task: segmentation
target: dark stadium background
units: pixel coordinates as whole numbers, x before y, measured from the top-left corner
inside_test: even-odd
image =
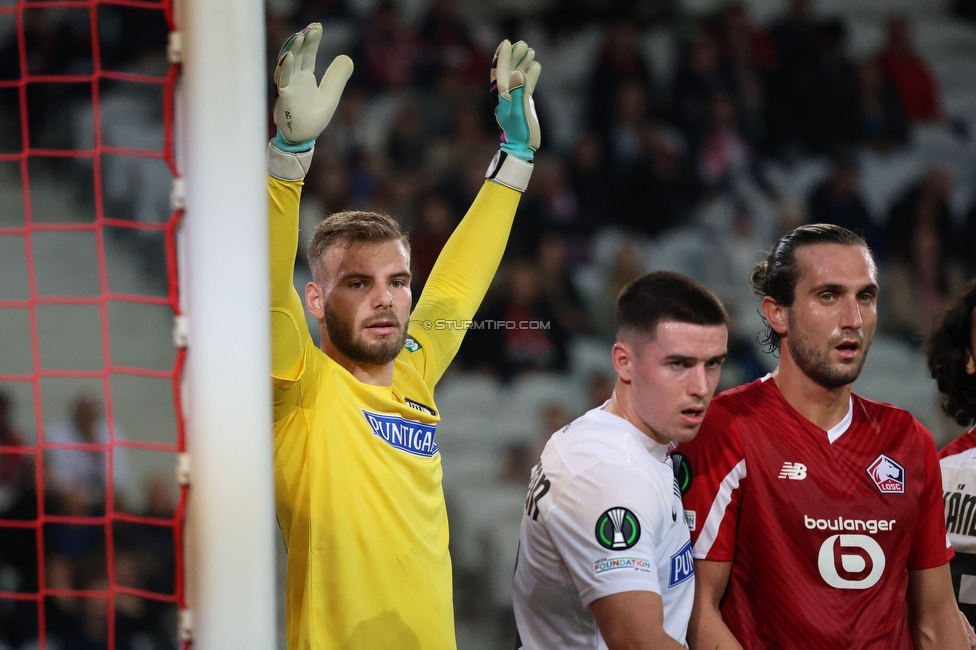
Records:
[[[325,25],[319,72],[339,52],[351,54],[357,68],[332,123],[319,141],[301,205],[303,233],[332,211],[362,207],[395,215],[411,232],[416,298],[441,247],[475,195],[498,142],[488,102],[487,75],[493,49],[501,38],[523,39],[536,49],[543,71],[536,97],[544,141],[501,268],[476,321],[532,321],[533,328],[472,330],[438,392],[445,492],[451,520],[459,648],[510,648],[514,637],[510,585],[527,477],[549,433],[609,397],[613,377],[608,356],[614,298],[624,283],[649,270],[672,269],[692,275],[714,290],[734,314],[732,353],[724,371],[723,388],[756,379],[776,364],[755,341],[761,325],[746,277],[761,253],[783,233],[802,223],[833,222],[864,232],[882,266],[881,323],[857,392],[908,408],[930,428],[940,447],[960,432],[938,412],[938,398],[919,351],[925,330],[942,305],[976,274],[976,88],[976,0],[758,0],[730,4],[710,0],[424,1],[272,0],[267,11],[268,89],[278,45],[311,20]],[[30,74],[54,75],[91,72],[88,10],[39,9],[24,12]],[[100,6],[101,57],[113,70],[165,74],[166,27],[158,11]],[[92,140],[90,92],[72,85],[36,84],[28,92],[29,136],[33,147],[80,149]],[[35,220],[90,222],[94,209],[90,160],[40,158],[29,161]],[[104,162],[105,209],[116,218],[159,223],[169,215],[170,173],[159,160]],[[117,81],[102,88],[103,136],[133,147],[159,148],[163,137],[161,90]],[[169,516],[175,504],[171,454],[132,451],[118,466],[114,481],[125,511]],[[38,282],[83,294],[98,284],[93,239],[54,232],[35,241]],[[105,250],[118,291],[164,293],[161,237],[117,228]],[[111,350],[162,366],[172,360],[171,315],[159,308],[131,306],[113,318]],[[104,581],[104,539],[46,529],[48,578],[79,589]],[[137,525],[126,531],[120,570],[133,586],[172,591],[173,541]],[[139,430],[146,440],[171,440],[175,417],[167,395],[136,382],[120,386],[114,399],[119,432]],[[83,368],[98,337],[97,315],[52,307],[39,322],[47,353]],[[45,426],[99,427],[99,382],[51,380],[45,390]],[[174,608],[121,602],[127,627],[117,647],[175,648]],[[0,591],[36,589],[36,556],[20,532],[0,527]],[[103,631],[84,622],[105,613],[66,598],[49,606],[61,615],[47,629],[68,648],[104,648]],[[0,446],[33,443],[36,427],[29,388],[0,384]],[[33,476],[19,455],[0,455],[0,519],[32,518]],[[0,309],[0,373],[30,364],[23,318]],[[0,162],[0,227],[21,222],[23,200],[17,163]],[[0,599],[0,650],[34,648],[20,604]],[[0,236],[0,300],[26,281],[22,244]],[[19,151],[21,126],[16,90],[0,87],[0,152]],[[97,513],[105,504],[89,503],[68,478],[47,488],[48,512]],[[12,15],[0,13],[0,81],[18,78],[20,64]],[[298,260],[296,285],[308,281],[304,259]]]

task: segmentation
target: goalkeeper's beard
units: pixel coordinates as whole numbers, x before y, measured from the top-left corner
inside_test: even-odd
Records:
[[[358,363],[377,366],[384,365],[393,361],[403,348],[406,337],[406,328],[392,311],[381,313],[364,322],[361,329],[365,329],[372,322],[379,320],[392,320],[398,332],[375,342],[366,342],[361,334],[357,337],[353,327],[346,321],[342,320],[329,305],[324,305],[326,331],[331,342],[346,357]]]

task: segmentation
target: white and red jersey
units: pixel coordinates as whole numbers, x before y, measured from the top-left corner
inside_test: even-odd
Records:
[[[942,450],[939,455],[942,473],[946,527],[955,555],[950,564],[954,590],[960,610],[964,613],[972,625],[976,620],[976,427],[961,436]]]
[[[952,558],[943,521],[940,470],[932,436],[909,412],[852,395],[848,416],[829,432],[818,428],[790,407],[771,377],[716,395],[695,441],[677,447],[679,475],[695,559],[732,562],[728,587],[721,605],[723,619],[744,648],[793,648],[912,649],[907,606],[908,571],[942,566]]]

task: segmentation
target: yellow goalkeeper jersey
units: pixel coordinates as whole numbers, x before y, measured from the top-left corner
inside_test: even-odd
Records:
[[[409,322],[407,343],[396,360],[392,387],[363,384],[314,345],[307,328],[302,303],[292,284],[298,236],[298,208],[302,182],[285,182],[269,176],[274,404],[274,461],[277,517],[287,549],[287,634],[289,650],[439,650],[455,648],[449,537],[437,436],[438,413],[432,391],[459,347],[464,331],[423,327],[424,321],[471,319],[485,294],[504,250],[520,195],[515,191],[488,181],[441,254]]]

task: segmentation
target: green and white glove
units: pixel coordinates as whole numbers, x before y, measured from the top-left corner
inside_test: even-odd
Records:
[[[322,37],[322,26],[314,22],[288,39],[279,52],[274,78],[278,91],[274,109],[274,118],[278,131],[271,143],[271,149],[296,155],[291,162],[272,161],[273,150],[269,149],[269,170],[273,175],[284,180],[299,180],[307,171],[315,141],[332,119],[343,90],[353,71],[352,59],[344,55],[336,57],[318,83],[314,74],[317,51]]]
[[[541,143],[541,133],[533,99],[533,95],[541,70],[541,65],[534,60],[535,52],[521,40],[513,45],[505,39],[496,50],[490,76],[490,92],[496,120],[500,130],[500,150],[488,170],[485,178],[523,192],[531,175],[534,156]]]

